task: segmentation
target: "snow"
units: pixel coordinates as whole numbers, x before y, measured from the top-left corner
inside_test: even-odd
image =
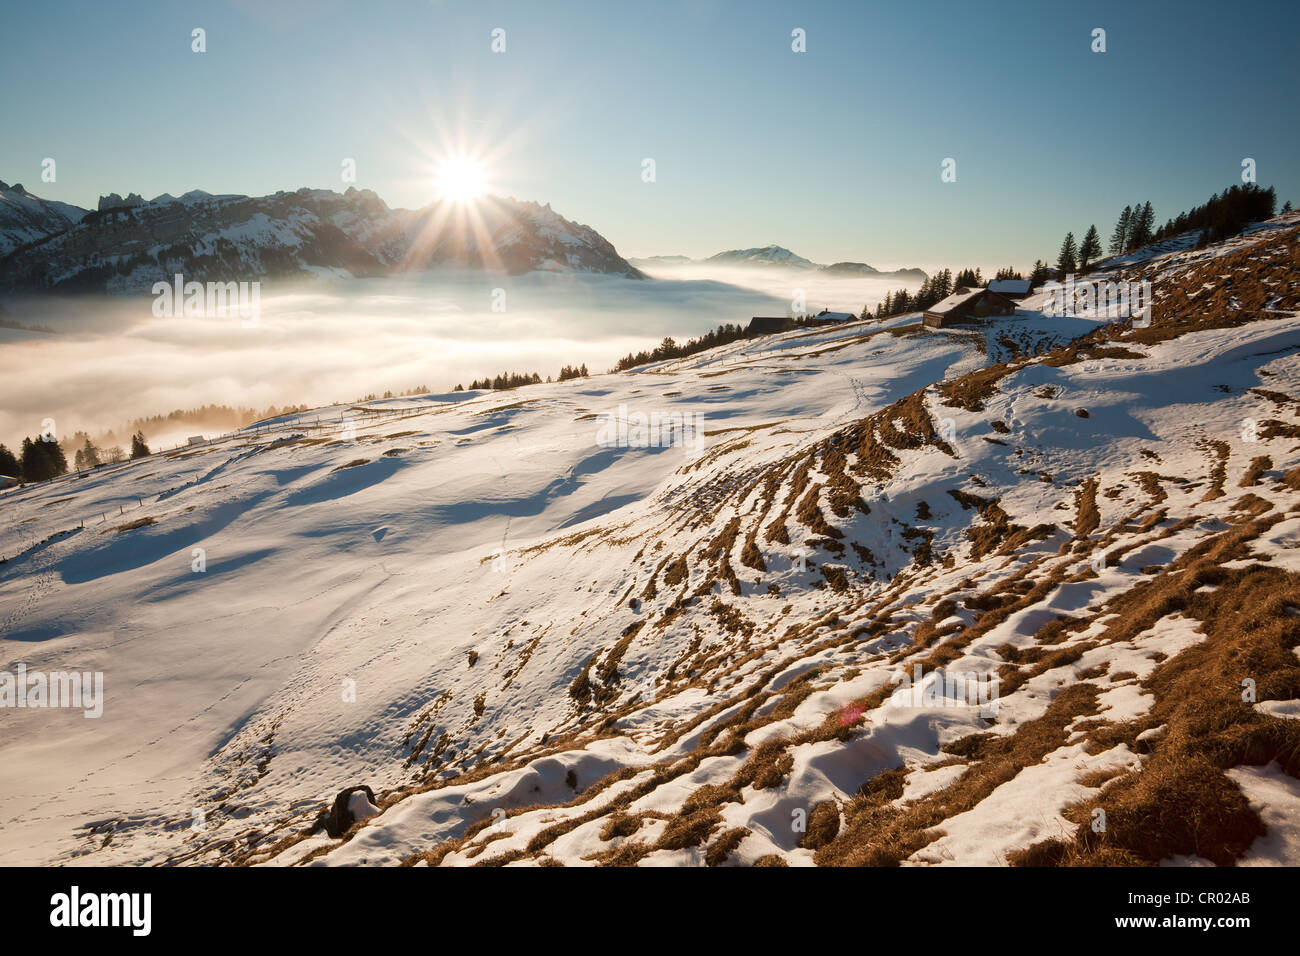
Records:
[[[1076,782],[1079,777],[1091,772],[1129,766],[1134,761],[1131,752],[1122,745],[1097,756],[1087,755],[1083,744],[1061,748],[1047,755],[1040,764],[1027,767],[973,809],[950,818],[943,823],[943,836],[911,856],[906,863],[913,865],[960,865],[993,866],[1005,865],[1008,853],[1047,839],[1072,837],[1077,826],[1061,816],[1062,810],[1096,792]]]
[[[1234,467],[1268,450],[1277,476],[1300,464],[1294,440],[1246,441],[1239,422],[1264,415],[1256,387],[1297,394],[1300,316],[1188,334],[1125,359],[1101,358],[1058,367],[1033,362],[1005,377],[979,413],[944,404],[932,389],[922,403],[936,425],[949,420],[955,457],[933,446],[902,450],[889,477],[863,487],[871,511],[824,516],[876,557],[871,570],[816,550],[802,525],[789,520],[790,545],[756,536],[766,572],[742,563],[743,533],[729,555],[738,583],[705,585],[704,547],[762,497],[763,479],[788,458],[916,391],[987,363],[987,336],[1065,337],[1082,327],[1046,318],[1031,305],[974,336],[921,328],[915,315],[769,335],[636,370],[509,391],[420,396],[313,409],[151,458],[1,493],[0,669],[103,671],[106,703],[98,721],[70,711],[9,710],[0,744],[0,860],[7,863],[218,861],[253,837],[254,864],[396,864],[493,820],[443,861],[463,866],[527,848],[548,827],[598,813],[546,843],[545,854],[573,865],[627,842],[654,844],[692,793],[731,781],[762,742],[794,739],[848,713],[844,736],[791,743],[781,781],[719,804],[723,825],[750,829],[730,863],[777,853],[793,866],[816,862],[790,821],[821,802],[846,806],[875,774],[903,767],[901,807],[949,788],[966,769],[942,748],[977,732],[1005,736],[1043,714],[1064,688],[1098,667],[1098,720],[1129,721],[1148,715],[1154,698],[1140,684],[1158,664],[1206,639],[1196,619],[1172,613],[1130,639],[1096,646],[1000,695],[994,721],[952,696],[892,697],[860,714],[854,703],[910,678],[910,659],[894,661],[949,597],[935,624],[962,629],[976,620],[963,598],[1019,576],[1054,585],[957,650],[946,671],[990,675],[1060,615],[1088,615],[1238,520],[1230,509],[1244,489],[1207,502],[1205,438],[1228,442]],[[1078,781],[1095,772],[1139,767],[1143,757],[1121,745],[1094,755],[1077,732],[942,826],[909,865],[1002,865],[1014,850],[1074,832],[1062,811],[1096,792]],[[1270,829],[1247,860],[1297,862],[1295,782],[1265,767],[1229,770]],[[704,415],[705,448],[604,446],[597,420],[620,408]],[[1021,527],[1049,521],[1055,530],[1011,553],[972,558],[967,530],[982,521],[946,492],[992,496]],[[355,804],[365,823],[345,842],[315,834],[277,854],[269,849],[348,788],[366,783],[385,807]],[[1072,542],[1076,488],[1099,475],[1101,526],[1088,540],[1123,558],[1095,570]],[[653,769],[691,756],[766,694],[741,744],[657,782]],[[1300,548],[1300,519],[1288,516],[1255,541],[1256,559],[1284,567]],[[1148,528],[1119,527],[1151,512],[1151,499],[1132,474],[1141,467],[1188,482],[1162,481],[1170,516]],[[578,675],[611,669],[607,726],[577,702]],[[919,567],[905,534],[925,502],[934,549],[955,559]],[[610,806],[651,814],[629,838],[603,839]],[[699,865],[705,846],[650,851],[642,865]],[[856,589],[845,597],[819,586],[821,564],[848,566]],[[743,612],[754,632],[731,633],[708,610],[716,603]],[[1098,617],[1054,646],[1069,650],[1097,639],[1109,622]],[[669,588],[659,568],[685,554],[688,578]],[[662,613],[682,592],[701,595],[677,620]],[[1294,718],[1296,701],[1263,701],[1259,712]],[[803,682],[808,694],[771,720],[783,694]],[[890,609],[887,627],[867,632],[875,605]],[[1253,491],[1285,501],[1275,480]],[[689,675],[717,656],[732,665]]]
[[[1024,279],[995,279],[988,282],[988,290],[1002,294],[1023,295],[1028,294],[1031,288],[1030,280]]]
[[[354,821],[359,821],[368,819],[381,813],[379,808],[372,804],[366,794],[362,791],[356,791],[349,796],[347,807]]]
[[[1300,781],[1284,773],[1275,761],[1263,767],[1241,766],[1227,770],[1227,774],[1240,788],[1253,809],[1259,814],[1267,832],[1257,839],[1237,863],[1242,866],[1293,866],[1300,857]]]
[[[77,223],[88,211],[70,204],[38,197],[26,191],[20,183],[11,187],[0,181],[0,258],[18,246],[38,240],[49,234],[62,231]]]
[[[768,246],[726,251],[708,258],[707,262],[727,264],[774,265],[798,269],[810,269],[815,267],[814,263],[778,245],[772,244]]]
[[[926,311],[944,313],[984,293],[986,290],[981,288],[969,289],[964,288],[954,292],[928,308]]]

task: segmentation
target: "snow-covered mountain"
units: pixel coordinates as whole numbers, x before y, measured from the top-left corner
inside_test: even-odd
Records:
[[[204,444],[0,494],[0,670],[103,672],[103,717],[34,707],[4,712],[0,784],[0,862],[493,865],[1300,864],[1300,289],[1300,216],[1290,214],[1229,242],[1132,261],[1094,278],[1153,282],[1152,324],[1045,316],[1042,294],[980,327],[927,329],[916,314],[751,339],[630,372],[512,390],[395,399],[289,415]],[[333,837],[316,823],[342,790],[368,784],[379,811]],[[666,448],[639,441],[645,421],[702,415],[701,442]]]
[[[77,224],[42,238],[0,260],[0,291],[15,292],[46,290],[127,292],[144,290],[178,273],[198,282],[301,277],[322,274],[374,276],[448,265],[502,270],[514,274],[537,270],[595,272],[642,278],[641,273],[619,256],[613,246],[593,229],[567,220],[547,206],[500,197],[485,198],[471,208],[441,201],[417,210],[391,209],[372,191],[350,188],[344,193],[306,189],[260,197],[210,194],[195,190],[179,198],[164,194],[149,202],[132,193],[125,200],[116,194],[101,199],[97,210],[85,214]]]
[[[812,269],[817,268],[816,264],[778,245],[770,245],[762,247],[723,251],[707,258],[705,262],[721,265],[749,265],[778,266],[800,269]]]
[[[908,268],[886,272],[882,272],[865,263],[853,262],[841,262],[820,267],[820,271],[828,275],[849,278],[868,276],[884,278],[897,278],[919,282],[923,282],[927,277],[925,272],[917,268]]]
[[[630,258],[629,261],[635,264],[641,263],[650,264],[680,264],[693,263],[698,261],[684,255],[657,255],[648,257],[634,258]]]
[[[927,274],[920,269],[909,268],[886,272],[880,271],[865,263],[855,262],[841,262],[828,265],[820,265],[796,254],[784,247],[773,244],[767,246],[744,249],[728,250],[700,260],[680,255],[664,255],[629,260],[634,264],[648,267],[696,264],[707,264],[721,266],[748,266],[816,271],[829,277],[855,278],[870,277],[920,282],[925,280]]]
[[[67,203],[43,199],[28,192],[21,184],[9,185],[0,180],[0,257],[7,255],[16,248],[70,228],[86,214],[87,210]]]

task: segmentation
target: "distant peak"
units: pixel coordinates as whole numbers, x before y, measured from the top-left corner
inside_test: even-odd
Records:
[[[804,268],[814,267],[814,263],[777,244],[770,244],[760,247],[729,250],[710,257],[708,261],[727,263],[740,263],[762,265],[783,265]]]
[[[102,211],[107,209],[120,208],[131,208],[146,205],[146,201],[137,193],[129,193],[125,200],[118,193],[112,193],[106,196],[101,196],[98,202],[98,210]]]

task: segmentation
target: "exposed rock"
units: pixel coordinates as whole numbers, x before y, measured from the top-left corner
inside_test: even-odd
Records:
[[[341,837],[358,822],[379,814],[380,810],[375,804],[375,796],[373,790],[367,785],[359,785],[341,791],[336,797],[330,811],[322,813],[317,822],[317,829],[323,826],[329,836],[336,839]]]

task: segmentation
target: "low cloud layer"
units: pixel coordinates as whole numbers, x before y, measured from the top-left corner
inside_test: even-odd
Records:
[[[815,269],[794,269],[750,265],[722,266],[705,262],[678,262],[661,260],[641,264],[639,268],[657,279],[677,282],[714,281],[755,290],[780,301],[780,308],[774,314],[787,314],[797,297],[801,297],[809,312],[816,313],[826,309],[833,311],[860,313],[865,305],[875,306],[888,293],[904,288],[914,291],[919,287],[919,282],[895,278],[847,277],[824,273]]]
[[[118,429],[134,418],[209,404],[263,408],[270,405],[319,405],[426,385],[435,392],[508,370],[555,376],[563,365],[586,364],[592,372],[604,372],[626,353],[653,347],[666,335],[685,340],[725,322],[744,323],[754,314],[786,314],[794,288],[786,270],[689,268],[652,269],[655,280],[635,281],[610,276],[543,274],[510,277],[468,273],[431,273],[409,278],[353,279],[294,286],[263,282],[257,327],[243,328],[238,317],[155,317],[152,298],[46,298],[7,304],[4,319],[24,325],[49,327],[55,334],[0,328],[0,441],[14,449],[24,436],[39,434],[43,420],[53,417],[58,435]],[[874,279],[827,279],[805,275],[808,308],[858,311],[903,282]],[[147,436],[157,444],[176,443],[186,428]],[[504,289],[504,311],[493,311],[494,291]]]

